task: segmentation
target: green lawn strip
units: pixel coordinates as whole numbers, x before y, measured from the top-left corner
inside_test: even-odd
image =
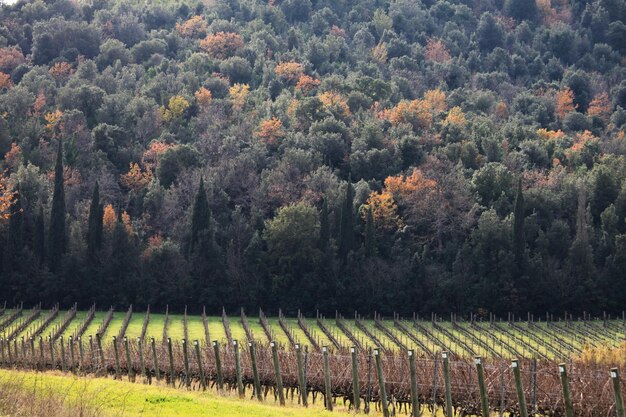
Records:
[[[262,326],[261,326],[257,317],[248,317],[248,321],[249,327],[252,333],[255,340],[258,344],[265,344],[269,343],[264,331],[263,330]]]
[[[158,341],[161,341],[163,334],[163,330],[165,318],[165,314],[152,314],[151,312],[150,319],[146,333],[146,337],[149,341],[151,337]]]
[[[91,335],[95,338],[96,333],[101,325],[103,320],[106,315],[106,312],[95,312],[95,314],[94,318],[83,334],[83,338],[89,339],[87,338]]]
[[[291,330],[296,342],[301,344],[301,346],[309,346],[309,350],[311,348],[309,340],[304,332],[300,328],[297,323],[297,319],[286,318],[285,320],[288,326]]]
[[[52,335],[56,328],[62,324],[64,318],[65,312],[61,311],[60,311],[58,316],[47,326],[41,335],[42,336],[43,336],[45,340],[47,337]]]
[[[287,336],[281,327],[279,323],[278,318],[268,318],[267,320],[269,325],[272,330],[272,332],[275,337],[275,341],[287,349],[291,349],[291,345]]]
[[[221,343],[227,343],[227,339],[221,317],[213,316],[207,318],[209,330],[211,341],[217,340]]]
[[[192,392],[152,385],[146,385],[108,379],[83,378],[55,373],[36,373],[0,370],[0,380],[11,380],[13,384],[18,384],[27,392],[37,391],[44,395],[62,398],[68,406],[84,405],[88,410],[90,406],[100,411],[102,416],[181,417],[215,416],[226,417],[305,417],[338,415],[346,409],[338,402],[335,414],[323,411],[319,402],[307,409],[288,402],[286,407],[280,407],[272,401],[260,403],[250,400],[241,400],[228,394],[221,396],[212,391],[204,392]]]
[[[239,316],[229,316],[229,323],[233,340],[237,340],[241,346],[247,344],[247,337]]]
[[[113,313],[113,317],[105,333],[102,338],[103,343],[107,344],[112,343],[112,337],[115,336],[117,337],[125,316],[126,312],[117,311]]]
[[[35,321],[31,323],[21,332],[17,336],[18,339],[22,337],[26,339],[42,325],[46,318],[50,314],[50,310],[42,310],[40,315]]]
[[[145,316],[145,312],[141,312],[133,311],[129,324],[126,331],[126,336],[131,340],[135,340],[142,335],[141,333]]]
[[[79,311],[76,315],[71,321],[65,330],[62,334],[62,335],[66,341],[70,337],[68,336],[73,336],[75,331],[82,323],[86,316],[87,312],[85,311]]]
[[[170,314],[169,317],[168,336],[173,340],[171,341],[180,342],[184,337],[184,322],[182,314]]]
[[[204,328],[201,316],[188,316],[188,336],[191,341],[196,340],[202,343],[206,342],[205,341],[205,335]]]

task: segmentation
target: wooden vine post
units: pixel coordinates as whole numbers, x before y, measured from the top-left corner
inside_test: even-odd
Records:
[[[253,374],[254,387],[254,391],[259,402],[263,400],[261,391],[261,387],[257,364],[256,355],[255,343],[251,340],[248,344]]]
[[[276,386],[276,390],[278,394],[280,406],[285,406],[285,400],[283,386],[282,378],[281,374],[279,361],[277,347],[276,343],[273,341],[269,344],[271,345],[274,368]]]
[[[100,358],[100,364],[103,372],[106,374],[106,366],[104,354],[104,349],[103,351],[102,344],[101,335],[98,333],[96,333],[96,338],[97,346]]]
[[[217,385],[219,391],[223,390],[223,377],[221,360],[219,344],[217,340],[212,341],[215,357],[216,366],[217,380]]]
[[[448,352],[443,351],[441,355],[442,359],[444,376],[445,402],[445,417],[452,417],[453,413],[452,404],[451,390],[450,371],[450,367],[449,363]]]
[[[155,376],[158,382],[159,379],[160,381],[160,371],[157,352],[156,351],[156,347],[155,338],[151,336],[151,347],[153,359],[153,364],[155,372]]]
[[[132,364],[130,356],[129,343],[127,336],[124,336],[124,342],[126,359],[128,376],[129,381],[131,380],[134,374],[134,370]]]
[[[482,358],[479,356],[475,356],[475,364],[477,369],[479,389],[480,393],[481,405],[482,417],[489,417],[489,410],[487,392],[485,383],[484,370],[482,362]]]
[[[514,375],[517,394],[519,406],[520,417],[528,417],[527,405],[522,383],[520,366],[518,359],[512,361],[511,367],[512,367]]]
[[[573,406],[572,402],[568,376],[566,363],[560,363],[559,366],[559,370],[562,388],[563,393],[566,417],[574,417]]]
[[[75,356],[73,336],[71,334],[68,339],[69,343],[70,351],[70,369],[73,373],[75,370]]]
[[[145,361],[144,356],[143,341],[141,337],[137,337],[137,342],[139,357],[141,373],[142,378],[145,382],[146,372]]]
[[[415,360],[415,354],[413,349],[409,350],[408,349],[409,366],[411,382],[411,408],[412,410],[411,417],[420,417],[419,401],[419,397],[417,381],[417,376]]]
[[[191,383],[189,369],[189,361],[188,356],[187,341],[184,337],[182,340],[183,354],[183,358],[185,373],[185,385],[188,389],[191,385]]]
[[[176,385],[175,384],[174,363],[171,338],[168,337],[167,340],[168,355],[169,361],[169,381],[172,386]]]
[[[301,346],[298,342],[294,346],[296,353],[296,358],[298,370],[298,380],[301,402],[304,407],[308,407],[308,396],[305,378],[304,373],[303,359],[302,357]]]
[[[194,340],[194,344],[197,362],[199,370],[199,374],[201,385],[204,391],[207,387],[207,383],[205,378],[204,371],[202,364],[201,353],[200,349],[199,342],[198,340]]]
[[[67,372],[67,368],[65,359],[65,355],[64,340],[62,335],[59,340],[60,341],[61,353],[60,351],[61,357],[61,362],[62,370],[64,373]]]
[[[612,368],[610,372],[613,386],[614,394],[615,398],[616,406],[617,417],[626,417],[624,405],[624,400],[621,389],[620,384],[620,379],[619,372],[618,368]]]
[[[31,336],[30,335],[29,342],[30,340],[31,354],[31,365],[32,369],[36,369],[36,358],[35,349],[34,338]]]
[[[385,384],[385,380],[382,367],[382,362],[380,357],[381,353],[379,348],[375,348],[374,351],[378,381],[379,385],[379,394],[381,402],[381,405],[384,417],[389,417],[388,401],[387,400]]]
[[[79,336],[77,338],[79,350],[79,371],[82,372],[84,371],[84,349],[83,345],[82,338],[83,337]]]
[[[245,392],[244,394],[243,378],[242,376],[241,361],[239,349],[239,345],[237,340],[233,340],[233,344],[235,360],[236,379],[237,383],[238,393],[239,398],[244,398]]]
[[[359,413],[360,405],[360,391],[358,369],[358,362],[357,349],[354,345],[351,349],[352,374],[353,386],[353,402],[355,411]]]
[[[333,412],[332,394],[331,379],[330,374],[329,359],[329,355],[328,346],[322,346],[323,360],[324,371],[325,391],[325,401],[326,409]]]
[[[120,379],[120,368],[119,353],[118,349],[117,338],[116,336],[112,336],[114,350],[115,360],[115,367],[116,379]]]

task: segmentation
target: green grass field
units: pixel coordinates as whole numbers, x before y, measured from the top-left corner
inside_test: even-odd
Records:
[[[498,356],[509,358],[516,356],[558,359],[579,355],[587,347],[618,347],[623,343],[626,327],[622,321],[614,320],[606,323],[602,321],[537,323],[530,324],[522,322],[511,323],[499,322],[493,324],[482,322],[474,323],[460,322],[455,325],[450,322],[439,322],[435,325],[429,321],[419,321],[419,327],[411,321],[401,321],[403,328],[398,328],[392,320],[381,320],[383,330],[372,320],[360,320],[366,331],[352,319],[343,319],[343,326],[365,348],[381,346],[390,351],[401,349],[396,340],[400,341],[400,345],[427,355],[445,349],[458,356],[470,357],[477,354],[485,357]],[[291,349],[291,344],[277,317],[267,317],[267,323],[271,338],[284,348]],[[207,320],[210,341],[228,342],[222,316],[209,316]],[[178,342],[184,338],[184,315],[170,313],[167,326],[167,336]],[[165,313],[150,313],[146,336],[161,340],[164,334]],[[325,318],[322,322],[330,334],[342,347],[349,348],[352,344],[351,340],[334,319]],[[187,321],[189,339],[205,342],[205,330],[201,316],[189,315]],[[126,315],[126,311],[116,311],[103,337],[104,344],[110,343],[113,336],[118,336]],[[332,346],[332,342],[313,317],[304,320],[312,336],[319,346]],[[244,345],[247,341],[247,337],[239,314],[227,317],[232,338]],[[310,341],[295,318],[285,318],[288,330],[296,343],[311,347]],[[146,312],[134,311],[125,334],[128,338],[138,338],[141,334]],[[266,345],[270,341],[257,317],[247,317],[255,342]],[[79,311],[69,323],[62,335],[66,338],[75,333],[86,317],[86,312]],[[106,316],[106,312],[97,312],[83,335],[85,337],[96,334]],[[42,311],[39,317],[16,336],[27,338],[41,326],[49,311]],[[62,325],[67,311],[60,311],[57,317],[40,333],[46,338]],[[17,329],[31,311],[24,310],[20,316],[2,330],[4,336]],[[8,317],[10,313],[6,312],[3,316]]]
[[[84,415],[101,417],[165,417],[192,417],[209,416],[232,417],[297,417],[329,416],[338,414],[324,411],[320,401],[306,409],[288,401],[286,407],[279,407],[268,395],[268,401],[261,403],[254,400],[242,400],[229,394],[219,395],[213,391],[202,392],[174,389],[161,386],[139,384],[100,378],[78,377],[53,373],[40,373],[0,370],[0,391],[11,392],[13,396],[26,395],[34,395],[38,402],[62,402],[67,408],[84,411]],[[336,411],[347,411],[341,406],[337,406]],[[0,415],[4,415],[1,407]]]

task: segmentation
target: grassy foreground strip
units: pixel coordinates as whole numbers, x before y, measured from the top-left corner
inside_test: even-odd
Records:
[[[47,416],[65,416],[120,417],[125,416],[158,417],[184,417],[209,416],[232,417],[250,416],[269,417],[291,417],[324,416],[339,415],[324,411],[319,403],[308,409],[295,405],[280,407],[273,404],[273,400],[268,396],[268,402],[263,404],[250,400],[241,400],[235,397],[217,395],[214,391],[200,392],[186,392],[178,389],[99,378],[69,376],[56,373],[42,373],[0,370],[0,416],[34,416],[45,410]]]

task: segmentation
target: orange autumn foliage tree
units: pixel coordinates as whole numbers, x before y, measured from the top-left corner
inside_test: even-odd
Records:
[[[296,89],[301,91],[304,93],[308,93],[320,85],[320,81],[310,76],[304,74],[300,76],[300,77],[296,85]]]
[[[110,233],[113,231],[117,217],[115,210],[112,205],[113,204],[109,204],[104,207],[103,216],[103,228],[106,232]]]
[[[410,176],[401,175],[388,177],[384,180],[385,189],[400,199],[409,198],[413,194],[435,189],[437,182],[432,179],[425,178],[421,170],[417,169],[414,169]]]
[[[612,108],[610,100],[608,95],[606,92],[602,92],[594,97],[591,102],[588,108],[587,112],[588,116],[597,117],[604,121],[608,121],[612,113]]]
[[[235,54],[236,51],[244,45],[244,41],[240,34],[232,32],[220,32],[209,35],[204,39],[199,42],[199,47],[212,57],[218,59],[225,59]]]
[[[57,126],[60,120],[63,115],[63,112],[58,109],[53,112],[50,112],[45,115],[44,118],[47,122],[46,127],[47,129],[52,130]]]
[[[131,219],[129,214],[125,211],[124,211],[121,216],[125,231],[130,236],[134,234],[134,230],[133,228]]]
[[[392,124],[396,125],[404,123],[411,124],[415,130],[426,129],[432,125],[433,118],[431,108],[429,104],[423,100],[415,100],[411,101],[402,101],[393,108],[383,111],[382,116]]]
[[[2,72],[0,72],[0,89],[3,88],[10,89],[13,85],[10,75]]]
[[[15,203],[17,198],[17,194],[10,185],[8,176],[5,171],[0,177],[0,220],[4,221],[9,219],[11,214],[11,208]]]
[[[201,108],[205,108],[211,103],[212,99],[212,92],[204,87],[200,87],[194,94],[196,101]]]
[[[153,171],[157,169],[159,156],[169,149],[174,146],[166,143],[162,141],[154,140],[150,144],[147,150],[143,153],[141,162],[144,167],[148,170]]]
[[[373,48],[371,52],[372,58],[376,61],[381,64],[385,64],[387,62],[388,58],[388,50],[387,46],[383,43],[381,42]]]
[[[22,148],[14,142],[11,145],[11,149],[5,154],[4,159],[6,165],[10,170],[15,171],[18,169],[20,161],[22,157]]]
[[[272,119],[265,120],[261,122],[256,132],[256,135],[259,139],[262,142],[269,145],[274,145],[281,139],[285,136],[285,132],[281,121],[275,117],[270,118]]]
[[[176,23],[176,30],[184,37],[188,37],[197,38],[202,37],[207,35],[208,25],[204,17],[196,15],[192,17],[183,23]]]
[[[131,189],[137,191],[145,187],[152,181],[153,175],[152,171],[150,169],[142,170],[138,163],[130,163],[129,170],[126,174],[122,174],[121,179],[122,185],[128,189]]]
[[[47,103],[45,95],[42,90],[40,91],[35,99],[35,101],[33,105],[33,114],[38,115],[42,112],[41,111],[46,104]]]
[[[72,66],[69,62],[61,61],[63,62],[58,62],[53,65],[49,70],[49,72],[56,80],[60,82],[67,81],[70,77],[74,71]]]
[[[3,48],[0,48],[0,71],[7,73],[11,72],[20,65],[26,63],[26,59],[21,50],[15,47],[7,47]]]
[[[424,54],[427,59],[440,63],[446,62],[451,59],[450,53],[448,51],[444,43],[439,39],[430,38],[427,43]]]
[[[341,115],[346,117],[351,114],[347,101],[347,99],[340,94],[336,92],[332,91],[328,91],[319,95],[318,97],[321,102],[326,109],[331,111],[335,111]]]
[[[360,214],[365,222],[368,210],[371,207],[376,229],[381,233],[392,233],[403,227],[403,222],[398,213],[398,207],[391,193],[383,190],[382,192],[371,192],[365,205],[361,207]]]
[[[432,112],[435,114],[441,113],[446,111],[448,107],[446,101],[446,94],[438,88],[433,90],[429,90],[425,92],[423,100],[430,106]]]
[[[460,107],[456,106],[449,111],[444,122],[444,124],[457,126],[461,127],[465,126],[466,122],[465,114]]]
[[[546,129],[545,128],[537,129],[537,133],[538,137],[546,141],[557,140],[565,137],[565,133],[560,130],[555,131]]]
[[[555,101],[556,113],[562,120],[564,116],[569,113],[575,111],[576,107],[573,102],[574,98],[574,95],[571,89],[567,88],[556,93]]]
[[[275,71],[276,75],[285,81],[291,83],[297,82],[304,73],[304,69],[301,63],[295,62],[285,62],[279,64],[275,67]]]

